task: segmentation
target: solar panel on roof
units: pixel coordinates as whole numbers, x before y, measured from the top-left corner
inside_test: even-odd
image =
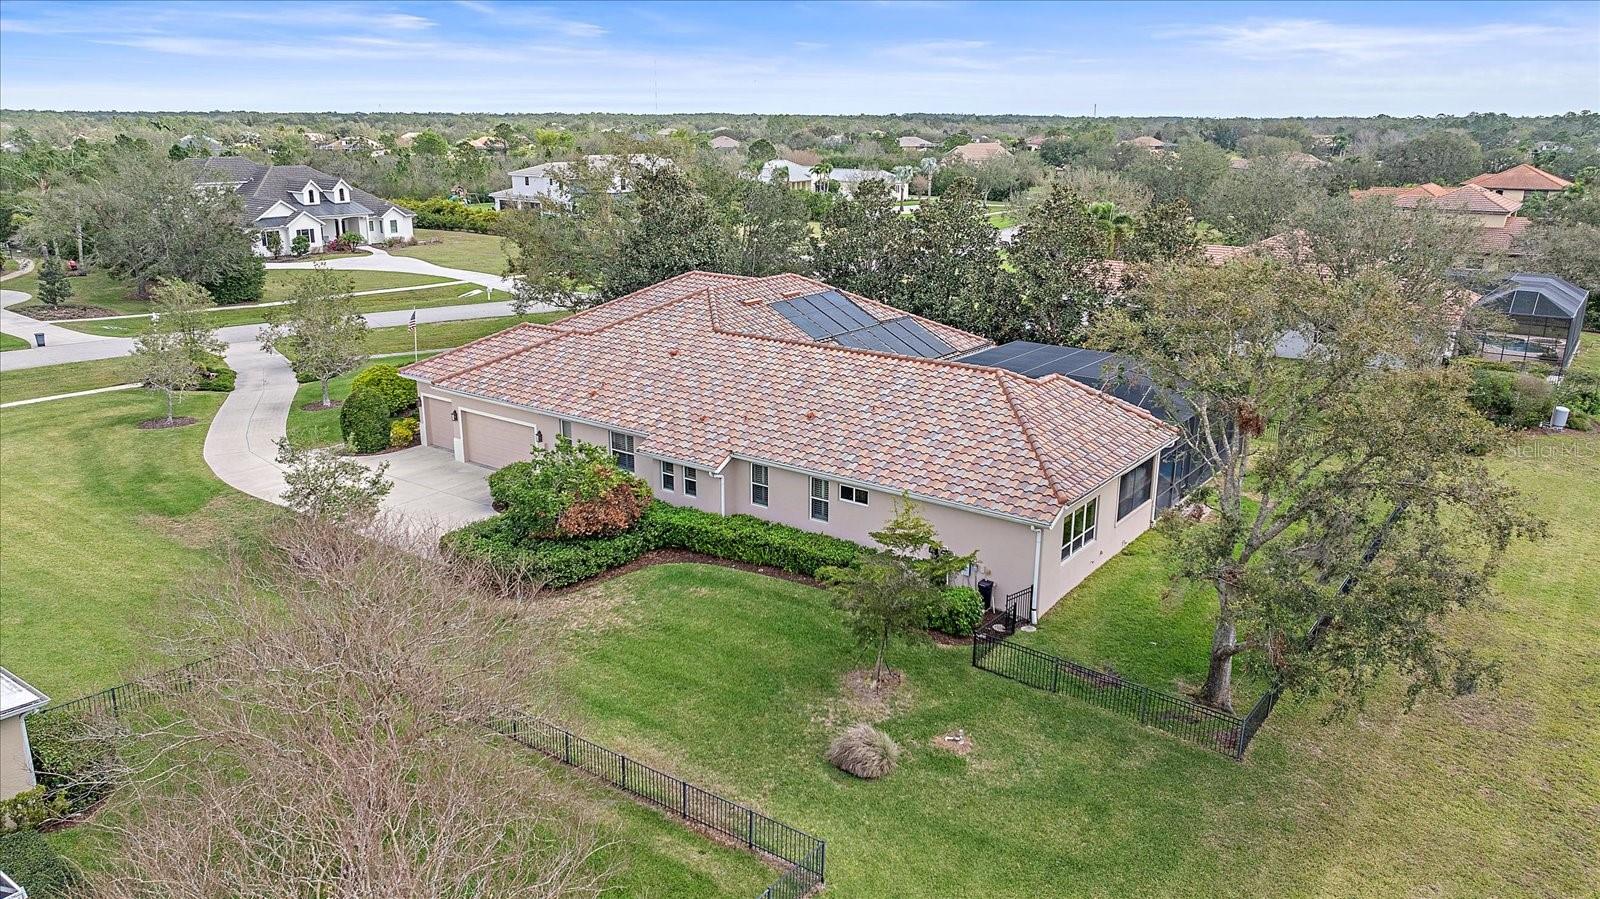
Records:
[[[882,327],[896,334],[908,344],[918,348],[918,354],[932,358],[944,357],[954,349],[919,322],[908,317],[886,321]]]
[[[908,316],[881,322],[853,301],[834,290],[775,302],[770,306],[813,340],[834,342],[847,347],[938,359],[953,352],[953,348],[924,326]]]

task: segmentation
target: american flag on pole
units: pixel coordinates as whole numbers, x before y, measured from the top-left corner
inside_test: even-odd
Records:
[[[408,331],[415,332],[417,325],[416,311],[414,309],[408,321],[407,326]]]

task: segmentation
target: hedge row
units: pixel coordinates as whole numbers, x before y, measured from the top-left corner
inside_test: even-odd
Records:
[[[440,544],[446,552],[489,563],[504,572],[512,572],[550,587],[565,587],[617,567],[656,549],[679,549],[813,577],[822,567],[847,565],[867,549],[850,541],[813,533],[744,515],[724,516],[655,501],[646,509],[638,524],[627,533],[605,538],[545,540],[525,540],[498,515],[446,534]]]
[[[471,207],[466,204],[445,198],[416,199],[412,198],[398,198],[391,201],[416,213],[414,227],[424,229],[466,231],[481,233],[491,233],[499,221],[500,215],[496,210]]]

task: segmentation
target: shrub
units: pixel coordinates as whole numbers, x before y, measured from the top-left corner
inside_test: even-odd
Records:
[[[199,391],[220,392],[231,392],[234,388],[236,380],[236,372],[228,366],[222,357],[212,354],[206,354],[200,367],[201,377],[194,389]]]
[[[239,270],[230,273],[213,282],[202,285],[217,304],[226,305],[255,302],[260,300],[263,295],[266,277],[266,272],[263,262],[252,254]]]
[[[68,798],[60,793],[48,795],[44,786],[39,785],[0,802],[0,833],[7,833],[17,830],[36,829],[45,824],[65,817],[70,811]]]
[[[361,234],[356,231],[346,231],[337,237],[329,240],[325,246],[325,252],[352,252],[363,243]]]
[[[658,546],[676,548],[754,565],[777,568],[793,573],[812,577],[823,567],[848,566],[865,548],[849,541],[770,522],[747,515],[724,516],[689,508],[667,506],[655,522],[661,529]]]
[[[389,414],[393,415],[418,406],[418,391],[416,383],[398,375],[397,366],[380,364],[368,367],[355,376],[352,382],[351,394],[373,392],[380,397]]]
[[[377,452],[388,448],[390,436],[390,413],[384,397],[378,392],[351,392],[340,409],[340,423],[347,447],[355,453],[363,454]]]
[[[31,899],[65,899],[79,879],[72,867],[36,830],[22,830],[0,836],[0,868],[17,883],[25,887]]]
[[[401,198],[391,201],[417,214],[414,223],[415,227],[442,230],[470,231],[480,233],[490,233],[499,222],[500,215],[496,210],[471,207],[463,203],[445,198],[416,199]]]
[[[900,753],[900,747],[885,733],[866,723],[860,723],[851,727],[837,736],[829,745],[826,755],[828,761],[841,770],[862,779],[876,779],[886,775],[892,771]]]
[[[293,239],[290,246],[291,254],[298,257],[306,255],[310,249],[310,240],[308,236],[303,234],[297,234]]]
[[[1470,403],[1487,418],[1504,427],[1524,429],[1537,427],[1547,422],[1555,405],[1554,391],[1548,382],[1535,375],[1501,371],[1477,366],[1473,372],[1468,398]]]
[[[981,596],[976,589],[962,586],[943,589],[937,603],[929,609],[926,623],[926,627],[954,636],[967,636],[973,633],[982,622],[984,608]]]
[[[613,536],[633,528],[651,501],[650,489],[643,481],[619,468],[608,449],[558,436],[555,449],[532,446],[532,461],[514,463],[495,472],[489,479],[491,498],[503,511],[509,527],[528,538]]]
[[[655,529],[646,524],[662,504],[656,504],[646,510],[640,526],[615,536],[561,540],[526,540],[503,515],[470,524],[445,535],[440,544],[446,553],[489,564],[502,573],[553,588],[565,587],[628,563],[654,548]]]
[[[421,424],[416,417],[405,417],[393,420],[390,424],[389,447],[395,449],[406,447],[416,442]]]
[[[29,740],[38,781],[48,794],[65,796],[70,813],[82,812],[98,801],[113,788],[117,756],[117,743],[89,718],[64,712],[32,716],[28,724]]]
[[[1556,404],[1566,406],[1575,413],[1581,412],[1590,415],[1600,415],[1600,375],[1583,372],[1569,372],[1555,391]]]

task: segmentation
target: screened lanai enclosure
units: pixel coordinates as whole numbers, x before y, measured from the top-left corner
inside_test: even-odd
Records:
[[[1562,371],[1569,365],[1578,347],[1588,295],[1584,289],[1552,274],[1516,273],[1479,299],[1475,307],[1503,316],[1499,320],[1464,335],[1470,351],[1485,359],[1512,364],[1522,368],[1541,364]]]
[[[1076,347],[1040,344],[1028,341],[1015,341],[966,355],[958,361],[1001,368],[1034,378],[1060,374],[1117,397],[1183,429],[1187,438],[1164,451],[1160,456],[1156,490],[1156,509],[1161,510],[1173,507],[1212,476],[1212,468],[1195,446],[1200,441],[1200,420],[1190,405],[1180,396],[1158,388],[1139,376],[1133,361],[1112,353]]]

